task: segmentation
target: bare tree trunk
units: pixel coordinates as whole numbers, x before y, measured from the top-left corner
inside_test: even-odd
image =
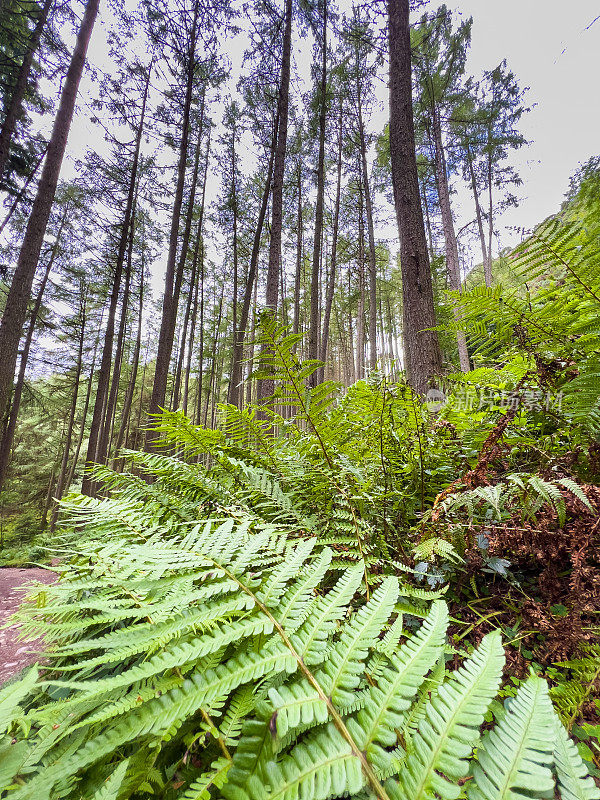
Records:
[[[204,419],[204,425],[206,428],[208,417],[209,406],[212,402],[213,408],[215,403],[214,395],[216,394],[214,385],[215,375],[215,369],[217,354],[217,348],[221,323],[224,300],[224,281],[221,290],[221,294],[217,319],[216,323],[211,356],[211,365],[208,389]]]
[[[362,176],[362,171],[359,171],[359,180],[358,184],[359,190],[358,238],[358,286],[359,290],[357,316],[357,380],[362,380],[365,376],[365,312],[366,302],[365,289],[364,216],[364,202]]]
[[[14,134],[16,124],[22,109],[22,103],[26,92],[33,59],[39,44],[42,32],[46,22],[53,0],[45,0],[44,4],[40,11],[35,27],[31,33],[27,49],[22,62],[16,84],[6,110],[4,119],[0,133],[0,187],[4,188],[4,175],[7,167],[12,139]]]
[[[403,292],[403,333],[406,371],[409,383],[418,392],[424,394],[434,378],[441,373],[442,359],[437,332],[430,329],[436,325],[432,281],[420,197],[415,151],[409,18],[409,0],[387,0],[390,73],[390,148],[394,201],[399,230]]]
[[[488,256],[483,225],[483,218],[477,185],[472,156],[468,143],[466,146],[466,154],[475,205],[479,236],[481,245],[482,253],[485,283],[487,287],[491,286],[492,282],[491,261],[488,261]]]
[[[273,170],[271,222],[271,230],[265,301],[268,312],[275,314],[277,310],[279,275],[282,245],[283,205],[283,187],[287,140],[291,54],[292,16],[292,0],[286,0],[280,83],[278,97],[278,131]],[[273,382],[269,380],[260,380],[257,390],[259,402],[272,394],[274,390]]]
[[[180,145],[175,194],[172,212],[161,321],[152,394],[150,405],[150,414],[157,414],[164,405],[175,331],[179,297],[177,289],[180,282],[176,273],[179,229],[184,192],[191,110],[196,59],[197,22],[200,3],[196,0],[194,7],[194,14],[187,56],[187,75],[185,99],[183,107]],[[150,426],[146,434],[146,449],[151,450],[156,437],[156,431]]]
[[[198,377],[196,390],[196,399],[195,418],[197,426],[201,424],[202,410],[202,399],[204,360],[204,319],[205,297],[205,291],[204,280],[205,276],[204,261],[204,248],[202,244],[200,256],[200,326],[199,349]]]
[[[488,268],[489,275],[492,276],[492,244],[494,227],[493,226],[493,203],[492,172],[492,157],[490,152],[488,155],[488,201],[489,205],[488,214],[488,244],[487,248]]]
[[[114,446],[114,451],[113,468],[119,468],[118,454],[121,448],[125,438],[125,434],[128,427],[136,381],[138,373],[141,348],[144,289],[144,276],[142,267],[142,273],[138,314],[138,320],[136,340],[133,353],[131,371],[125,396],[121,416],[121,420]]]
[[[97,463],[107,463],[112,435],[113,421],[116,408],[120,382],[125,342],[125,337],[129,312],[129,302],[131,283],[136,201],[134,199],[134,206],[132,210],[128,250],[126,259],[125,282],[121,306],[121,312],[117,334],[113,370],[99,437],[96,458]]]
[[[195,196],[199,169],[202,133],[204,118],[204,92],[203,92],[200,124],[194,159],[193,169],[183,238],[178,266],[176,283],[180,284],[177,294],[179,298],[188,253],[195,203]],[[187,328],[189,321],[193,291],[190,285],[182,329],[178,355],[172,402],[174,407],[178,407],[181,385],[183,363],[187,334]],[[205,176],[202,196],[204,200],[206,178],[206,171]],[[192,274],[194,271],[194,264],[192,264]],[[208,149],[206,163],[208,165]],[[210,133],[208,144],[210,148]]]
[[[393,381],[396,379],[396,372],[400,365],[396,363],[396,357],[394,343],[394,334],[393,321],[389,293],[386,297],[387,322],[388,330],[388,341],[390,364],[390,375]]]
[[[198,229],[194,253],[192,273],[193,300],[191,314],[190,332],[188,338],[186,362],[184,372],[182,400],[182,410],[186,416],[188,412],[189,392],[189,386],[191,371],[193,350],[197,321],[200,283],[198,275],[198,267],[199,253],[202,240],[200,225]]]
[[[134,155],[130,174],[125,211],[119,241],[112,288],[110,297],[104,341],[100,365],[86,457],[86,462],[90,464],[97,461],[103,422],[105,418],[113,351],[116,313],[118,304],[123,266],[128,245],[134,208],[137,175],[151,70],[149,67],[135,143]],[[97,488],[92,480],[85,474],[82,484],[82,494],[93,496]]]
[[[250,405],[252,402],[252,376],[254,368],[254,352],[255,350],[253,342],[256,330],[257,308],[257,298],[258,282],[256,279],[254,286],[253,308],[252,317],[252,332],[250,348],[250,355],[248,361],[248,375],[246,391],[246,405]]]
[[[231,374],[228,397],[228,403],[240,407],[242,372],[243,348],[252,298],[252,293],[256,282],[256,278],[262,233],[268,206],[277,139],[278,121],[278,114],[275,120],[267,174],[255,230],[249,268],[238,328],[234,333]]]
[[[31,294],[32,286],[55,193],[63,158],[89,42],[97,14],[99,0],[88,0],[66,77],[48,148],[46,159],[24,237],[0,326],[0,420],[4,420],[8,412],[20,340]]]
[[[342,162],[342,110],[340,105],[338,136],[337,179],[333,224],[331,260],[330,274],[323,318],[323,325],[320,360],[325,363],[327,357],[327,353],[329,341],[329,333],[331,314],[335,290],[336,271],[337,259],[337,245],[339,226],[339,219],[341,192]],[[319,383],[324,380],[324,367],[320,367]]]
[[[98,348],[100,337],[97,333],[94,347],[88,382],[82,415],[80,430],[75,451],[69,471],[64,484],[64,488],[68,489],[72,484],[80,453],[84,437],[88,411],[90,402]]]
[[[429,246],[429,252],[432,257],[434,253],[434,246],[433,237],[430,218],[429,207],[426,190],[425,182],[423,180],[420,185],[421,189],[422,206],[425,213],[425,222],[427,234],[427,239]]]
[[[323,0],[323,35],[321,44],[322,50],[322,61],[320,82],[319,139],[319,144],[317,170],[317,194],[316,201],[310,297],[309,350],[309,359],[316,361],[319,357],[319,331],[320,325],[319,302],[321,288],[319,278],[321,255],[324,208],[325,174],[325,146],[326,124],[327,94],[327,0]],[[318,380],[322,381],[322,370],[317,370],[310,377],[310,385],[314,387]]]
[[[301,167],[298,162],[298,178],[297,219],[296,244],[296,264],[294,288],[293,333],[298,335],[300,328],[300,295],[303,249],[303,218]]]
[[[377,345],[376,341],[377,325],[377,306],[376,257],[373,216],[366,152],[366,142],[362,111],[362,103],[359,66],[357,61],[357,104],[360,150],[361,164],[368,238],[369,278],[369,368],[374,371],[377,366]]]
[[[50,530],[54,530],[58,514],[58,504],[63,497],[68,466],[79,392],[79,387],[83,363],[83,354],[86,328],[87,306],[87,299],[84,287],[81,285],[80,304],[80,333],[74,380],[74,388],[70,407],[63,453],[54,496],[55,503],[51,517]]]
[[[436,180],[444,233],[447,270],[450,288],[456,292],[461,292],[461,281],[457,242],[454,227],[446,169],[446,165],[442,137],[439,109],[434,105],[432,109]],[[469,372],[470,364],[466,339],[464,332],[459,330],[457,334],[457,341],[460,367],[463,372]],[[453,310],[455,320],[460,323],[460,307],[455,304]]]

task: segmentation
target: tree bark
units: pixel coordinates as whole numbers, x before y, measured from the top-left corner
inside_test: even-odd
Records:
[[[447,270],[450,288],[456,292],[461,292],[461,282],[458,249],[453,220],[450,198],[441,128],[441,121],[438,107],[434,104],[432,108],[433,131],[436,179],[444,234]],[[462,372],[470,372],[470,363],[465,335],[463,331],[457,330],[457,342],[460,367]],[[455,304],[453,310],[455,320],[460,324],[460,307]]]
[[[0,133],[0,188],[5,188],[4,175],[7,167],[12,139],[14,135],[16,124],[21,112],[23,101],[27,87],[34,56],[39,44],[41,37],[53,0],[45,0],[34,29],[31,34],[29,41],[29,45],[22,62],[16,84],[8,105]]]
[[[362,380],[365,376],[365,310],[366,306],[365,285],[365,261],[364,218],[364,191],[362,179],[362,167],[360,166],[358,172],[359,203],[358,222],[358,286],[359,292],[357,314],[357,380]]]
[[[317,170],[317,194],[316,201],[310,297],[309,359],[316,361],[319,357],[319,332],[320,325],[319,302],[321,288],[319,279],[321,256],[324,208],[325,174],[325,150],[327,91],[327,0],[323,0],[323,27],[321,75],[320,79],[319,142]],[[323,380],[320,368],[312,374],[309,379],[310,385],[314,387],[318,380]]]
[[[112,358],[116,316],[121,283],[122,272],[128,245],[134,207],[139,159],[151,70],[149,67],[143,98],[139,124],[136,133],[134,153],[130,175],[124,216],[120,234],[107,318],[103,347],[100,363],[96,393],[92,415],[86,458],[88,464],[96,462],[99,455],[99,444],[107,405]],[[81,492],[93,497],[98,487],[86,474],[83,479]]]
[[[177,298],[179,298],[189,246],[194,211],[195,197],[200,161],[202,130],[204,126],[204,93],[203,91],[200,124],[194,159],[193,169],[183,238],[178,267],[176,283],[178,283]],[[178,407],[180,394],[182,373],[187,333],[187,327],[189,320],[193,291],[190,285],[190,291],[188,295],[182,330],[174,385],[172,402],[174,407]],[[203,188],[203,198],[206,179],[206,173]],[[208,145],[210,147],[210,133]],[[207,164],[208,162],[208,149],[207,151]],[[192,273],[194,267],[192,263]]]
[[[296,249],[296,265],[294,285],[293,328],[292,326],[293,334],[298,334],[300,329],[300,294],[302,271],[303,241],[303,222],[302,189],[301,166],[298,162],[297,210]]]
[[[474,168],[473,164],[473,160],[469,145],[467,143],[466,148],[466,154],[475,205],[479,236],[481,245],[485,282],[487,287],[491,286],[492,282],[491,261],[488,261],[488,255],[483,225],[483,218]]]
[[[196,60],[197,21],[199,9],[197,1],[194,8],[194,15],[187,56],[186,88],[182,119],[176,187],[171,222],[162,311],[161,324],[159,335],[152,395],[150,405],[150,414],[157,414],[164,405],[176,324],[178,301],[176,267],[179,236],[179,228],[184,192],[191,110]],[[146,433],[146,449],[151,450],[157,434],[151,426]]]
[[[488,267],[489,275],[492,276],[492,250],[493,228],[493,199],[492,176],[492,158],[491,151],[488,155],[488,202],[489,206],[488,211],[488,244],[487,249]]]
[[[286,0],[280,83],[278,97],[278,129],[273,171],[272,191],[271,230],[265,300],[267,309],[270,314],[275,314],[277,310],[279,278],[279,273],[282,250],[283,200],[283,188],[287,141],[291,55],[292,13],[292,0]],[[270,396],[274,390],[273,382],[269,380],[260,380],[257,390],[259,402]]]
[[[124,288],[121,305],[121,310],[110,386],[107,395],[106,407],[103,418],[97,446],[96,459],[97,463],[108,463],[108,457],[112,435],[113,423],[118,397],[125,343],[125,337],[129,312],[129,301],[131,285],[135,220],[137,197],[132,210],[126,264]]]
[[[358,86],[358,109],[359,129],[362,175],[362,181],[364,189],[365,209],[367,225],[368,241],[369,276],[369,369],[375,371],[377,366],[377,347],[376,343],[377,321],[377,307],[376,256],[373,215],[366,154],[366,143],[362,116],[360,88]]]
[[[331,314],[335,290],[335,284],[337,260],[337,245],[339,226],[339,219],[341,192],[342,162],[342,110],[340,105],[338,136],[337,175],[336,193],[333,223],[330,275],[324,309],[320,359],[325,365],[329,343],[329,334]],[[320,368],[319,383],[324,381],[324,366]]]
[[[72,484],[80,453],[85,433],[87,416],[90,402],[98,348],[99,342],[99,335],[97,335],[95,341],[86,394],[82,416],[80,429],[77,443],[69,472],[65,480],[65,489],[68,489]]]
[[[415,391],[424,394],[434,378],[441,373],[442,359],[437,332],[430,329],[436,325],[431,273],[420,198],[415,149],[409,21],[409,0],[387,0],[389,26],[388,31],[390,70],[390,148],[394,202],[399,230],[403,295],[403,324],[405,364],[409,383]]]
[[[74,385],[66,432],[63,454],[57,480],[54,497],[55,503],[51,517],[50,530],[54,530],[58,514],[58,504],[63,497],[68,466],[79,392],[79,387],[83,364],[83,354],[85,338],[85,331],[87,312],[87,300],[84,287],[82,286],[80,305],[80,333],[74,379]]]
[[[139,361],[141,349],[142,333],[143,304],[144,296],[144,277],[142,269],[138,315],[138,319],[137,332],[132,361],[131,371],[125,396],[121,415],[121,419],[114,447],[113,469],[119,467],[118,455],[125,439],[125,434],[128,427],[139,366]]]
[[[197,320],[200,281],[198,275],[198,265],[202,240],[201,226],[199,222],[197,232],[192,266],[191,287],[193,294],[193,298],[190,319],[190,330],[187,345],[187,351],[186,362],[184,370],[182,400],[182,410],[186,416],[188,412],[189,386],[191,371],[193,349]]]
[[[53,201],[75,107],[76,98],[89,42],[98,10],[99,0],[88,0],[66,77],[49,143],[48,150],[37,191],[28,222],[2,320],[0,324],[0,419],[4,419],[7,414],[11,395],[20,339],[26,317],[33,282]]]
[[[253,289],[255,285],[262,233],[268,206],[277,141],[278,121],[278,114],[275,119],[267,174],[256,225],[247,279],[238,328],[235,332],[233,346],[231,376],[229,386],[228,403],[240,407],[241,393],[243,349],[252,298]]]

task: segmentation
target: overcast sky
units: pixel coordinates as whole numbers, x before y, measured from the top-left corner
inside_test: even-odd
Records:
[[[518,169],[524,182],[518,193],[522,199],[518,208],[507,211],[502,220],[504,225],[530,228],[557,210],[568,187],[569,178],[581,163],[600,152],[600,19],[593,23],[600,13],[600,3],[596,0],[510,0],[449,0],[447,5],[465,17],[473,16],[472,43],[467,66],[472,74],[478,75],[485,69],[494,68],[504,57],[523,86],[528,86],[527,103],[535,106],[522,119],[522,131],[531,144],[512,156],[511,161]],[[513,238],[509,231],[502,234],[502,245],[510,244]]]

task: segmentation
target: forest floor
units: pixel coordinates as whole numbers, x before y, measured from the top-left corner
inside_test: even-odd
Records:
[[[58,575],[50,570],[39,568],[0,568],[0,686],[10,678],[19,673],[22,669],[35,662],[39,654],[43,649],[43,639],[24,642],[19,640],[19,624],[12,624],[7,626],[10,616],[18,609],[28,585],[35,581],[47,584],[53,583],[57,579]]]

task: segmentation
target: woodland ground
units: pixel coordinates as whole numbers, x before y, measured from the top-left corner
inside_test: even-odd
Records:
[[[36,582],[48,584],[54,583],[56,579],[56,573],[49,570],[34,567],[30,568],[0,568],[0,685],[4,683],[25,668],[36,661],[38,655],[43,648],[43,643],[41,639],[24,642],[19,640],[19,624],[8,624],[11,616],[20,605],[24,594],[31,583]]]

